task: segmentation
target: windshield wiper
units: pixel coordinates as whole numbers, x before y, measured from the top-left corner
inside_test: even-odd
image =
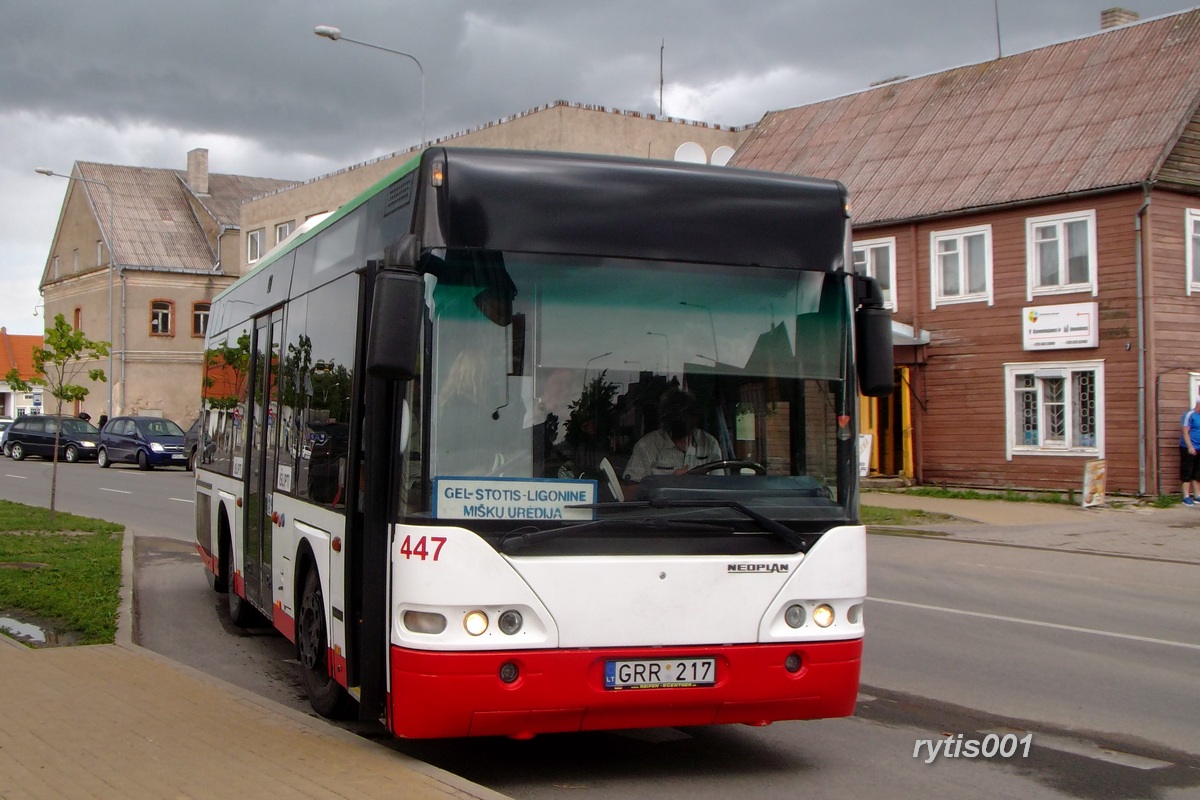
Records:
[[[597,505],[596,508],[619,510],[635,508],[650,508],[654,509],[719,507],[732,509],[751,519],[765,531],[773,534],[802,553],[807,553],[811,545],[807,538],[778,521],[765,516],[737,501],[725,499],[657,499],[645,501],[633,501],[622,503]]]
[[[499,549],[506,553],[558,538],[564,535],[584,529],[626,533],[630,535],[641,535],[648,531],[655,532],[684,533],[682,532],[727,534],[733,532],[733,528],[727,525],[698,521],[661,518],[654,518],[593,520],[556,528],[519,533],[514,532],[507,535],[501,540]]]

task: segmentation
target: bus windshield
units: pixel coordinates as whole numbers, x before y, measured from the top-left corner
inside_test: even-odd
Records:
[[[472,251],[441,251],[426,266],[432,332],[428,378],[429,417],[427,475],[433,484],[433,516],[457,518],[488,514],[486,506],[447,502],[435,485],[466,477],[458,496],[473,500],[534,487],[544,496],[583,501],[578,505],[687,499],[690,491],[729,496],[746,505],[767,502],[782,519],[829,518],[839,497],[838,436],[847,427],[848,285],[845,275],[794,270]],[[566,519],[593,518],[590,510]]]

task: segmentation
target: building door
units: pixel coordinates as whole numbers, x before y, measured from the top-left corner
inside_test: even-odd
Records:
[[[895,371],[895,381],[892,395],[880,398],[860,398],[860,435],[870,436],[868,475],[912,477],[913,471],[912,458],[911,421],[908,392],[908,367],[898,367]]]

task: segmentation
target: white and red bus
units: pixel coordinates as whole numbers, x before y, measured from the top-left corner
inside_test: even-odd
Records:
[[[845,188],[835,182],[689,164],[562,154],[433,147],[330,216],[278,248],[212,303],[206,352],[204,429],[212,455],[197,466],[197,545],[217,591],[228,592],[231,616],[241,624],[263,615],[296,646],[312,705],[319,713],[379,719],[401,737],[528,736],[548,732],[824,718],[852,714],[859,681],[866,577],[864,528],[858,519],[856,398],[888,393],[893,382],[889,315],[872,280],[852,273]],[[633,450],[646,434],[680,441],[678,452]],[[694,428],[678,437],[661,433],[682,414]]]

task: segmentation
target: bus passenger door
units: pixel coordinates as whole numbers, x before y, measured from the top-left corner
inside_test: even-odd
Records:
[[[270,615],[272,602],[271,580],[272,508],[278,423],[275,418],[277,412],[279,383],[277,372],[280,366],[280,342],[282,331],[282,312],[277,310],[255,321],[252,382],[248,415],[250,422],[245,517],[244,565],[245,597],[256,607]]]

